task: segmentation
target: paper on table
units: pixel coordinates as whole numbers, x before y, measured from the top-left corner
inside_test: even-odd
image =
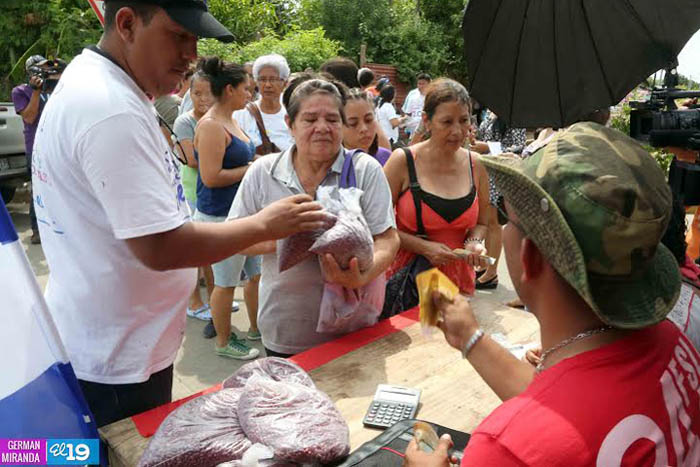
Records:
[[[502,146],[501,142],[489,142],[486,144],[488,144],[490,155],[498,155],[502,153]]]
[[[502,346],[518,359],[521,360],[523,359],[527,351],[540,347],[539,343],[535,342],[531,342],[524,344],[512,344],[504,334],[500,333],[493,333],[490,337]]]

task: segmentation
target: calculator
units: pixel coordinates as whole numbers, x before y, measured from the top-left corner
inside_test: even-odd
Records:
[[[421,391],[417,389],[399,386],[379,384],[371,404],[363,420],[363,424],[368,427],[383,428],[387,428],[404,419],[411,419],[415,417],[418,407]]]

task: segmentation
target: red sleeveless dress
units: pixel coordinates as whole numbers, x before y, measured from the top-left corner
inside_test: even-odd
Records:
[[[472,188],[475,192],[472,202],[459,217],[449,222],[428,205],[425,200],[421,200],[423,223],[428,240],[445,244],[451,249],[462,248],[469,232],[477,223],[479,214],[478,196],[472,175]],[[461,259],[446,264],[438,268],[456,284],[462,293],[473,295],[475,288],[475,271],[466,261]],[[397,228],[401,231],[415,235],[418,229],[416,219],[416,211],[412,193],[410,188],[400,195],[395,209]],[[406,266],[415,258],[415,254],[401,248],[387,272],[387,279]],[[473,160],[471,171],[473,175]]]

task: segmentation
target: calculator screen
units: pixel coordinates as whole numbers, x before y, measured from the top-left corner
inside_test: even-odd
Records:
[[[381,391],[377,397],[384,400],[394,401],[400,403],[411,404],[416,402],[416,398],[415,395],[411,395],[397,392],[389,391]]]

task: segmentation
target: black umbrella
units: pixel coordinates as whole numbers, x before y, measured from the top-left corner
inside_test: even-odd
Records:
[[[593,110],[616,104],[632,89],[655,72],[674,62],[682,47],[700,27],[700,0],[470,0],[464,14],[463,31],[471,93],[476,99],[514,127],[566,126],[579,120]]]

